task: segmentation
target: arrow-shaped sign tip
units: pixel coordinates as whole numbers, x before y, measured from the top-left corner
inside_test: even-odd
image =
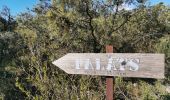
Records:
[[[56,60],[51,63],[59,67],[58,62],[58,60]]]

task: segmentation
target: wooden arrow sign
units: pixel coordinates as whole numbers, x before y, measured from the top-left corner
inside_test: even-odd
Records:
[[[146,54],[138,53],[70,53],[53,62],[53,64],[57,66],[69,74],[78,74],[91,75],[110,76],[132,77],[151,78],[164,78],[164,54],[152,54],[144,53]]]

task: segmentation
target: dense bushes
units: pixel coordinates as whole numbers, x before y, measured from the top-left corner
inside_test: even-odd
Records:
[[[17,26],[10,32],[4,31],[0,33],[0,97],[6,99],[40,99],[49,100],[53,99],[62,100],[66,99],[71,100],[81,99],[82,100],[101,100],[105,99],[105,78],[100,76],[72,75],[67,74],[52,64],[52,62],[67,53],[74,52],[105,52],[105,45],[109,44],[114,46],[115,52],[137,52],[166,53],[166,79],[162,80],[138,79],[130,79],[115,77],[115,97],[118,99],[134,99],[132,100],[140,99],[144,100],[167,99],[170,97],[166,91],[166,86],[170,84],[169,70],[170,44],[169,32],[170,28],[169,26],[170,12],[169,7],[162,4],[163,3],[153,6],[149,6],[142,4],[132,10],[128,10],[120,9],[115,11],[113,8],[118,8],[122,3],[111,5],[112,1],[108,2],[96,2],[89,0],[63,1],[56,4],[57,0],[53,0],[53,4],[43,3],[46,1],[43,1],[33,9],[31,13],[27,12],[21,14],[16,17]]]

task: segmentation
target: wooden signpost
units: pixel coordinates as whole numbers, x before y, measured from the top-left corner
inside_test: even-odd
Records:
[[[112,53],[113,51],[112,46],[106,46],[106,53],[68,53],[68,54],[53,62],[53,64],[57,66],[64,71],[69,74],[78,74],[91,75],[95,75],[106,76],[106,99],[109,100],[113,100],[113,87],[114,89],[113,82],[113,76],[129,77],[148,78],[157,78],[159,79],[164,78],[164,54],[160,54],[142,53]]]
[[[106,100],[113,100],[114,96],[113,98],[114,94],[114,90],[113,92],[114,88],[114,81],[116,80],[112,79],[115,77],[111,76],[106,76]],[[106,48],[106,53],[113,53],[113,46],[109,45],[107,45]]]
[[[147,54],[137,53],[70,53],[53,62],[53,64],[57,66],[64,71],[69,74],[77,74],[92,75],[109,76],[113,76],[132,77],[151,78],[164,78],[164,54],[153,54],[145,53]]]

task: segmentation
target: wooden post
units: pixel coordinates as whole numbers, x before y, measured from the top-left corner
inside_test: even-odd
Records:
[[[107,76],[106,79],[106,100],[113,100],[114,96],[113,97],[114,92],[113,89],[114,91],[113,77],[111,76]],[[113,53],[113,46],[109,45],[106,45],[106,53]]]

